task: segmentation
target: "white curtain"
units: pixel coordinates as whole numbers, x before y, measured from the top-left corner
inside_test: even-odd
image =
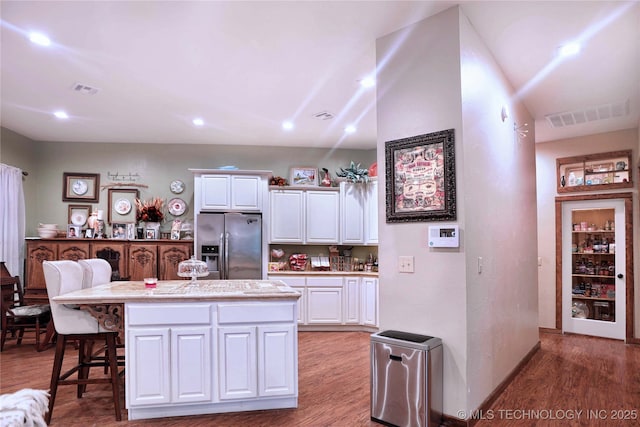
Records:
[[[22,270],[24,254],[25,226],[25,205],[22,179],[23,177],[22,170],[18,168],[1,163],[0,180],[0,261],[4,261],[7,268],[12,275],[19,275],[24,278]]]

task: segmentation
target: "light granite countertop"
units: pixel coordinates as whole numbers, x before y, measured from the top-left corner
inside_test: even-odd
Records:
[[[281,299],[296,300],[301,297],[300,293],[279,280],[199,280],[194,283],[186,280],[171,280],[167,281],[158,281],[156,288],[146,288],[143,281],[119,281],[67,293],[53,298],[55,302],[66,304],[108,304],[134,302],[179,302],[202,301],[245,300],[260,300]]]

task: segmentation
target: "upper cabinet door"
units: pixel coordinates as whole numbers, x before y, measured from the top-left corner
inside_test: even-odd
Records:
[[[378,244],[378,181],[371,181],[366,185],[365,212],[365,244]]]
[[[231,175],[203,175],[201,178],[201,195],[202,199],[201,206],[201,210],[227,210],[231,209]]]
[[[262,199],[260,190],[261,188],[261,178],[258,176],[248,176],[241,175],[239,176],[231,176],[231,210],[252,211],[260,211],[262,206]]]
[[[342,222],[341,235],[341,242],[344,244],[363,244],[365,239],[364,214],[365,200],[364,185],[345,182],[341,182],[341,218]]]
[[[246,175],[214,174],[201,176],[201,202],[200,211],[240,211],[244,212],[261,211],[262,205],[262,188],[260,176]]]
[[[305,241],[308,243],[338,243],[340,237],[339,233],[340,229],[340,193],[335,191],[306,191],[306,237]]]
[[[270,192],[270,242],[275,243],[304,243],[304,192],[299,190],[275,190]]]

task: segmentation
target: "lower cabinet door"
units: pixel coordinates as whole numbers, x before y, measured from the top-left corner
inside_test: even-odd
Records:
[[[366,277],[362,279],[362,316],[361,320],[363,325],[370,326],[378,326],[378,279]]]
[[[360,321],[360,277],[345,277],[344,282],[345,299],[344,304],[344,320],[345,324],[358,324]]]
[[[147,405],[169,403],[171,399],[170,390],[170,380],[169,347],[170,332],[168,328],[144,328],[136,329],[132,328],[127,331],[126,375],[129,401],[129,405]]]
[[[171,362],[172,402],[178,403],[210,401],[212,395],[211,388],[211,327],[194,327],[190,328],[171,328]]]
[[[256,338],[256,327],[239,326],[237,327],[222,327],[218,328],[219,358],[219,396],[221,400],[230,399],[241,399],[257,397],[257,361]]]
[[[258,353],[259,397],[270,396],[291,395],[296,393],[297,371],[295,356],[296,352],[295,330],[293,325],[271,325],[267,326],[258,326]]]
[[[316,287],[307,287],[307,324],[342,324],[342,298],[343,300],[342,288],[324,287],[314,288]]]

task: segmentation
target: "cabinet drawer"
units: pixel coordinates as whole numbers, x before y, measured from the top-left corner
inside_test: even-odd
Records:
[[[263,303],[248,304],[241,303],[237,304],[218,304],[218,324],[243,323],[268,322],[293,322],[296,317],[296,313],[294,312],[295,304],[291,303]]]
[[[300,287],[301,286],[305,286],[305,277],[280,276],[270,275],[268,276],[269,280],[280,280],[287,284],[289,286],[296,286]]]
[[[134,304],[126,306],[126,321],[129,326],[170,324],[175,325],[200,324],[211,324],[211,304]]]
[[[324,286],[337,287],[343,287],[343,279],[340,275],[339,277],[307,277],[306,281],[307,287],[320,287]]]

